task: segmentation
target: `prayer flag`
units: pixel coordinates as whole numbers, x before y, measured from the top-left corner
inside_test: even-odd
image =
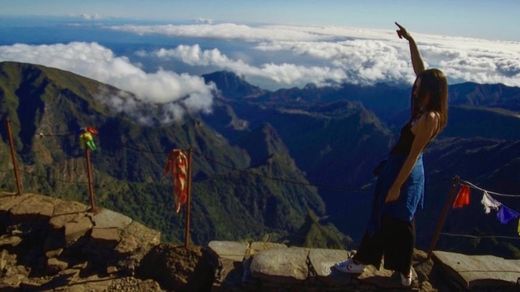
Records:
[[[460,208],[465,207],[465,206],[470,204],[470,189],[468,185],[466,185],[462,184],[460,188],[456,198],[453,204],[453,208]]]
[[[97,149],[96,145],[94,141],[94,136],[98,136],[98,132],[96,128],[91,127],[88,127],[80,129],[80,145],[82,149],[85,149],[86,147],[92,151],[94,151]]]
[[[174,188],[174,192],[175,204],[176,212],[179,213],[181,206],[187,202],[188,192],[188,174],[189,168],[187,155],[183,151],[178,149],[175,149],[169,154],[167,162],[164,169],[164,176],[169,172],[172,176],[172,181]]]
[[[497,211],[500,207],[502,204],[489,195],[487,191],[484,190],[483,192],[483,196],[481,202],[483,204],[484,208],[486,214],[489,214],[491,210]]]
[[[497,214],[497,218],[502,224],[506,224],[510,222],[510,221],[520,217],[520,213],[516,212],[516,211],[509,208],[503,205],[501,205],[499,210]]]

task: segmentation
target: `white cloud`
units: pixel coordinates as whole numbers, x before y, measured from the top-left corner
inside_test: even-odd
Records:
[[[36,45],[18,44],[6,46],[0,46],[0,61],[14,61],[39,64],[66,70],[113,85],[124,90],[132,92],[143,102],[148,103],[163,104],[162,108],[172,108],[171,113],[179,113],[178,105],[165,106],[171,103],[179,103],[190,111],[210,111],[212,103],[212,92],[215,88],[214,85],[207,85],[201,77],[161,70],[151,73],[144,72],[141,68],[131,63],[128,58],[114,55],[111,50],[96,43],[73,42],[68,44]],[[124,105],[129,105],[124,103],[119,102]]]
[[[164,25],[146,26],[132,25],[114,26],[113,29],[143,34],[151,33],[187,37],[229,39],[250,42],[260,51],[282,51],[319,59],[329,64],[325,67],[335,72],[339,69],[343,70],[348,82],[367,84],[378,82],[412,82],[414,76],[411,66],[408,45],[405,40],[398,39],[395,30],[360,29],[347,27],[327,26],[314,27],[308,26],[268,25],[251,26],[228,23],[220,24],[184,25]],[[437,67],[446,72],[451,82],[472,81],[482,83],[502,83],[512,86],[520,86],[520,42],[488,40],[472,38],[443,36],[413,33],[426,63],[431,67]],[[287,70],[289,66],[303,66],[296,64],[284,64]],[[190,56],[184,56],[185,61]]]
[[[297,30],[291,27],[277,26],[266,26],[254,27],[245,25],[230,23],[221,23],[217,24],[170,25],[130,25],[110,26],[111,29],[122,31],[131,32],[142,35],[145,34],[162,34],[172,36],[194,37],[224,39],[234,39],[248,41],[283,40],[314,40],[331,39],[335,37],[331,35],[324,35],[318,32],[310,32]]]
[[[90,13],[84,13],[80,14],[80,17],[86,20],[98,20],[102,18],[100,14],[96,13],[88,14]]]
[[[281,42],[261,43],[256,46],[257,50],[268,51],[290,51],[299,55],[307,55],[315,58],[327,60],[335,67],[340,68],[348,75],[347,81],[351,83],[370,84],[377,82],[412,82],[414,78],[410,63],[404,56],[405,47],[399,46],[396,47],[379,40],[369,40],[357,39],[338,42]]]
[[[214,23],[214,20],[212,19],[204,18],[200,17],[200,18],[195,19],[195,23],[200,24],[210,24],[210,25]]]
[[[308,83],[314,83],[318,85],[323,85],[330,81],[341,82],[345,80],[346,76],[343,70],[336,68],[313,66],[304,66],[286,63],[278,64],[269,63],[258,66],[253,66],[239,59],[232,59],[221,53],[218,49],[202,50],[198,44],[192,46],[186,45],[181,45],[173,49],[160,49],[151,53],[155,56],[162,58],[174,58],[190,65],[197,66],[213,66],[222,69],[230,70],[240,75],[251,78],[261,78],[273,81],[279,84],[295,86],[304,85]],[[143,56],[143,51],[138,53]]]

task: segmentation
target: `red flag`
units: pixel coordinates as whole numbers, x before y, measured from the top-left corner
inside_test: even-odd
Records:
[[[170,152],[168,159],[164,169],[164,176],[171,172],[172,178],[172,183],[174,187],[174,191],[173,193],[175,200],[175,204],[176,212],[179,213],[181,206],[187,202],[188,192],[188,186],[187,188],[188,180],[188,172],[189,168],[187,156],[183,151],[178,149],[175,149]]]
[[[455,200],[453,204],[453,208],[461,208],[466,206],[470,204],[470,189],[468,185],[464,185],[463,183],[460,188]]]

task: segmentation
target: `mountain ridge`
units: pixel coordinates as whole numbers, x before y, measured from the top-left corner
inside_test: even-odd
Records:
[[[173,147],[194,147],[200,154],[195,157],[194,192],[198,194],[194,202],[195,242],[205,242],[216,237],[227,239],[268,237],[283,240],[306,225],[308,207],[321,217],[327,214],[336,228],[356,241],[362,234],[370,206],[371,190],[376,182],[371,172],[393,144],[401,119],[406,119],[409,90],[395,87],[389,96],[400,101],[385,109],[390,100],[384,96],[369,96],[370,92],[384,92],[383,87],[373,89],[349,87],[352,92],[362,92],[360,97],[353,96],[344,88],[323,88],[329,98],[312,100],[298,99],[298,94],[307,91],[318,92],[319,88],[290,89],[289,98],[279,98],[272,92],[248,89],[249,84],[228,72],[226,76],[232,86],[221,90],[216,97],[212,115],[196,114],[187,116],[185,121],[157,127],[135,125],[132,120],[106,110],[102,104],[90,105],[74,94],[55,95],[52,100],[69,114],[40,115],[23,127],[37,134],[46,126],[50,132],[65,132],[86,124],[100,124],[100,157],[94,156],[97,184],[102,187],[99,197],[107,206],[140,219],[164,232],[169,240],[181,238],[182,219],[166,211],[164,207],[173,205],[169,186],[160,180],[165,152]],[[498,191],[511,192],[520,187],[514,172],[518,167],[514,158],[519,156],[516,129],[518,123],[513,110],[497,112],[482,105],[462,104],[453,105],[448,127],[425,153],[427,210],[418,215],[418,238],[418,246],[425,246],[433,229],[430,222],[436,219],[442,203],[438,196],[446,192],[450,177],[459,174],[471,181],[485,183]],[[40,191],[72,193],[78,201],[87,197],[82,186],[65,186],[56,179],[68,180],[75,178],[84,180],[81,157],[76,136],[39,138],[28,135],[33,143],[24,144],[17,134],[18,150],[28,163],[36,156],[41,163],[27,165],[24,176],[30,187],[38,186]],[[18,117],[15,93],[10,99],[1,98],[0,113],[8,112]],[[477,234],[494,229],[510,233],[511,226],[497,228],[492,221],[484,220]],[[452,224],[462,233],[475,231],[468,220],[459,218],[460,224]],[[501,254],[511,256],[517,253],[518,248],[502,246],[495,249]],[[0,175],[0,187],[14,187],[8,175]],[[234,88],[240,88],[249,98],[239,98],[243,93],[228,97],[225,92],[233,93]],[[486,126],[483,137],[474,137],[478,130],[476,121]],[[479,252],[490,247],[465,246],[464,251]],[[1,151],[2,162],[7,163],[9,153]],[[35,107],[37,113],[45,113],[45,107]],[[497,158],[506,154],[506,159],[482,159],[488,156]],[[47,169],[54,162],[58,163],[57,168]],[[376,105],[377,100],[384,100],[382,105]],[[352,217],[362,224],[351,222]],[[102,114],[95,114],[98,106]],[[56,128],[47,127],[56,124]]]
[[[99,129],[98,149],[92,156],[95,173],[97,194],[99,203],[139,219],[156,228],[162,230],[168,240],[177,240],[182,237],[181,227],[184,220],[163,206],[172,206],[171,189],[166,182],[161,181],[163,167],[167,152],[172,148],[193,146],[198,154],[194,158],[193,215],[194,241],[205,242],[216,237],[235,239],[248,237],[257,238],[269,232],[281,238],[302,225],[308,208],[324,213],[323,203],[313,188],[295,188],[270,179],[277,170],[276,176],[293,177],[301,181],[306,181],[295,165],[287,164],[283,152],[268,164],[261,164],[251,168],[249,156],[245,150],[233,145],[202,121],[188,115],[183,122],[158,127],[139,125],[123,113],[115,113],[102,103],[98,95],[106,90],[118,90],[78,75],[45,67],[11,63],[1,63],[0,72],[4,72],[0,87],[1,91],[0,118],[10,117],[21,162],[26,189],[57,193],[69,198],[84,201],[87,196],[84,188],[78,182],[85,181],[81,152],[76,130],[90,124]],[[7,172],[0,176],[0,187],[9,188],[14,185]],[[19,110],[21,98],[24,106],[34,107],[31,119],[26,118],[27,112]],[[17,93],[41,86],[45,88],[20,97]],[[267,213],[258,208],[268,203],[275,212]],[[0,144],[6,145],[7,139],[5,131],[2,127]],[[8,170],[8,159],[2,159],[1,167]],[[71,85],[66,82],[55,84],[53,80],[70,81]],[[255,173],[239,171],[249,169]],[[218,201],[213,197],[219,193]],[[7,158],[7,152],[1,156]],[[282,211],[286,216],[279,216]]]

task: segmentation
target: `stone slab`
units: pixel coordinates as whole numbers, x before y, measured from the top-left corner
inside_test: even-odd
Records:
[[[90,236],[93,240],[98,241],[105,243],[110,243],[117,244],[120,240],[120,230],[116,228],[103,228],[93,227],[92,231]]]
[[[23,218],[42,217],[48,220],[52,216],[54,211],[54,207],[57,202],[57,199],[46,196],[37,195],[33,195],[22,201],[16,205],[12,207],[9,211],[12,217],[16,219],[16,218],[23,219]]]
[[[489,255],[467,255],[456,253],[440,251],[433,251],[433,259],[438,263],[440,263],[445,273],[455,279],[464,287],[468,289],[503,286],[512,286],[517,285],[517,282],[520,277],[520,260],[511,260]]]
[[[250,244],[249,251],[249,255],[251,255],[251,256],[261,251],[277,248],[287,248],[287,246],[286,245],[281,243],[267,242],[253,242]]]
[[[49,224],[51,228],[55,230],[59,230],[63,228],[67,223],[72,222],[77,220],[82,216],[78,214],[65,214],[67,215],[62,215],[54,216],[49,220]]]
[[[89,217],[83,216],[78,216],[72,221],[68,222],[64,224],[63,234],[65,241],[68,246],[72,244],[87,233],[88,231],[92,229],[93,225]]]
[[[331,269],[334,264],[349,258],[349,252],[345,250],[323,249],[316,248],[310,250],[309,256],[310,262],[316,273],[320,277],[328,277],[332,273],[332,269]]]
[[[208,245],[209,249],[213,252],[220,258],[229,259],[233,261],[241,262],[245,256],[247,248],[248,248],[249,244],[245,242],[227,241],[211,241]]]
[[[270,249],[258,252],[253,258],[250,268],[251,274],[254,277],[264,279],[271,282],[298,282],[306,279],[309,273],[307,261],[310,249],[306,248],[291,247],[287,248]]]
[[[7,234],[3,234],[5,235],[0,236],[0,247],[10,246],[11,247],[16,247],[22,240],[22,238],[18,236],[12,236]]]
[[[54,211],[53,216],[66,215],[76,214],[85,212],[87,210],[87,206],[81,203],[73,201],[66,201],[60,200],[56,203]]]
[[[0,197],[0,212],[5,212],[17,205],[22,201],[32,196],[31,194],[18,195],[14,194],[7,194],[3,193]]]
[[[100,228],[115,228],[124,229],[133,222],[131,218],[116,212],[112,211],[108,209],[102,209],[99,213],[95,214],[92,218],[95,227]]]

